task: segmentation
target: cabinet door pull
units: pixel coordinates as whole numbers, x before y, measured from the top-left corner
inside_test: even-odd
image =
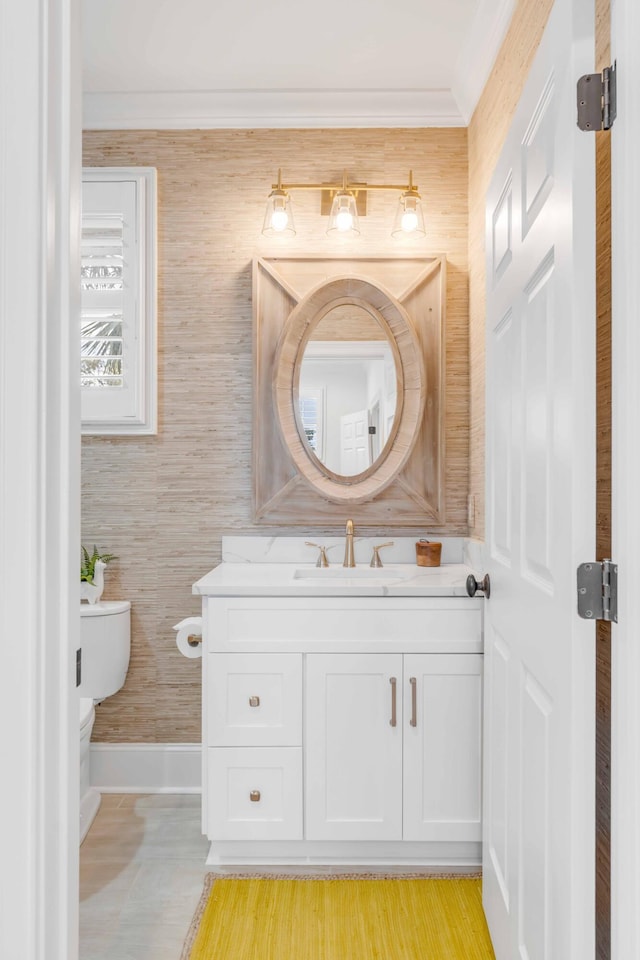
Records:
[[[416,728],[417,724],[417,682],[415,677],[410,677],[411,693],[411,714],[410,725]]]
[[[261,798],[261,794],[259,790],[252,790],[250,793],[250,800],[253,802],[259,802]]]
[[[397,678],[391,676],[390,681],[391,687],[391,714],[390,725],[395,728],[397,724]]]
[[[249,700],[249,705],[252,707],[259,707],[260,705],[260,700],[259,696],[251,696]]]

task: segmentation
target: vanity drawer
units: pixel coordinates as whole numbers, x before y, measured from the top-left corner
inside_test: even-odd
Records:
[[[237,654],[213,653],[208,658],[209,688],[208,721],[208,743],[213,746],[300,746],[302,742],[302,655],[297,653],[251,654]]]
[[[208,835],[211,840],[297,840],[303,838],[302,799],[302,747],[295,747],[231,748],[208,748]]]
[[[483,653],[482,598],[438,597],[323,597],[216,597],[207,599],[208,649],[220,651],[365,652]]]

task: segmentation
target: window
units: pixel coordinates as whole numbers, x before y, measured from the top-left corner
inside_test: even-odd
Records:
[[[300,393],[299,399],[301,420],[306,437],[310,447],[321,461],[324,457],[324,387],[316,390],[306,390]]]
[[[82,432],[86,434],[153,434],[157,432],[156,393],[156,171],[152,168],[84,168],[83,173],[81,263],[81,386]]]

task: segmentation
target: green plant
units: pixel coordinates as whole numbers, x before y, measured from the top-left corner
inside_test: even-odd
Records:
[[[92,583],[95,571],[95,565],[98,560],[107,563],[117,558],[115,555],[107,553],[100,555],[94,543],[92,555],[91,555],[83,545],[81,548],[82,552],[81,565],[81,571],[80,580]]]

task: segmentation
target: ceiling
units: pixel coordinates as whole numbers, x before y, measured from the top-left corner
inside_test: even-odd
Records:
[[[468,123],[507,28],[516,0],[324,0],[322,7],[293,0],[147,0],[83,0],[84,128],[353,127],[461,126]]]

